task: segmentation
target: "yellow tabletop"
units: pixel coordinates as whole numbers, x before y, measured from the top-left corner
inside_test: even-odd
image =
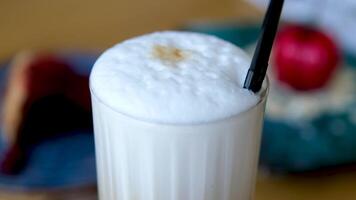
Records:
[[[303,176],[286,176],[266,175],[260,171],[259,174],[256,187],[255,200],[352,200],[356,199],[356,172],[341,173],[332,175],[317,177],[312,176],[308,177]],[[0,191],[0,200],[93,200],[97,199],[96,186],[88,186],[86,187],[76,188],[64,190],[40,191],[36,191],[28,193],[24,192],[4,191]]]

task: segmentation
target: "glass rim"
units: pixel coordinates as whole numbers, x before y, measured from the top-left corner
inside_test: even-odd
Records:
[[[255,105],[243,111],[227,117],[221,118],[215,120],[205,121],[193,123],[172,123],[162,122],[151,120],[140,118],[120,111],[113,107],[109,105],[103,100],[97,96],[94,90],[93,91],[91,85],[91,81],[90,80],[89,87],[91,95],[95,97],[97,101],[98,101],[103,105],[112,111],[128,119],[130,119],[140,123],[144,123],[148,125],[155,125],[171,127],[181,127],[200,126],[204,126],[202,125],[221,123],[221,122],[228,121],[232,119],[237,118],[244,115],[262,104],[266,101],[269,92],[269,88],[270,82],[268,76],[269,75],[266,75],[264,83],[265,83],[266,87],[262,90],[257,93],[259,93],[261,98],[260,99]]]

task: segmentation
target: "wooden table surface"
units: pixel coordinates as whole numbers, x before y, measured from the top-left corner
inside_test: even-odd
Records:
[[[356,172],[347,172],[331,175],[318,177],[286,176],[277,175],[271,176],[260,172],[257,180],[255,196],[255,200],[352,200],[356,199]],[[88,187],[68,189],[69,190],[47,191],[39,191],[30,193],[18,192],[0,191],[0,200],[97,200],[96,186],[88,186]]]
[[[191,20],[204,19],[225,19],[236,18],[242,21],[252,21],[261,20],[261,13],[251,6],[246,4],[243,0],[119,0],[104,0],[100,1],[90,0],[34,0],[28,1],[18,0],[4,1],[0,2],[0,60],[11,56],[20,50],[29,49],[104,49],[125,38],[152,31],[173,28]],[[327,176],[315,177],[285,176],[267,176],[259,172],[255,200],[314,200],[318,199],[331,200],[349,200],[356,199],[356,172],[346,172]],[[95,185],[76,189],[53,191],[40,191],[28,193],[14,192],[0,190],[0,200],[55,200],[68,199],[79,200],[84,199],[88,200],[96,199],[96,192]]]

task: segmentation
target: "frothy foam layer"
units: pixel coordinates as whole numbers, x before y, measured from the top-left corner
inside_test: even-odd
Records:
[[[90,79],[91,91],[104,103],[121,113],[140,119],[154,122],[178,124],[189,124],[212,121],[226,118],[244,111],[257,104],[260,97],[243,88],[243,84],[250,62],[250,57],[234,45],[215,37],[196,33],[166,31],[153,33],[128,40],[116,45],[102,54],[94,65]]]

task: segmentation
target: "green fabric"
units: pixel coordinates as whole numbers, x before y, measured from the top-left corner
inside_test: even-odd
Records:
[[[264,126],[260,158],[262,164],[275,171],[300,172],[338,165],[352,163],[356,161],[356,95],[354,101],[345,112],[325,113],[309,121],[300,121],[297,123],[290,121],[276,121],[272,119],[266,118]],[[258,37],[259,31],[259,25],[247,25],[236,23],[227,23],[223,24],[215,24],[193,25],[182,28],[186,30],[205,33],[217,36],[244,48],[255,43]],[[351,67],[356,68],[356,53],[346,52],[344,55],[345,60]]]

